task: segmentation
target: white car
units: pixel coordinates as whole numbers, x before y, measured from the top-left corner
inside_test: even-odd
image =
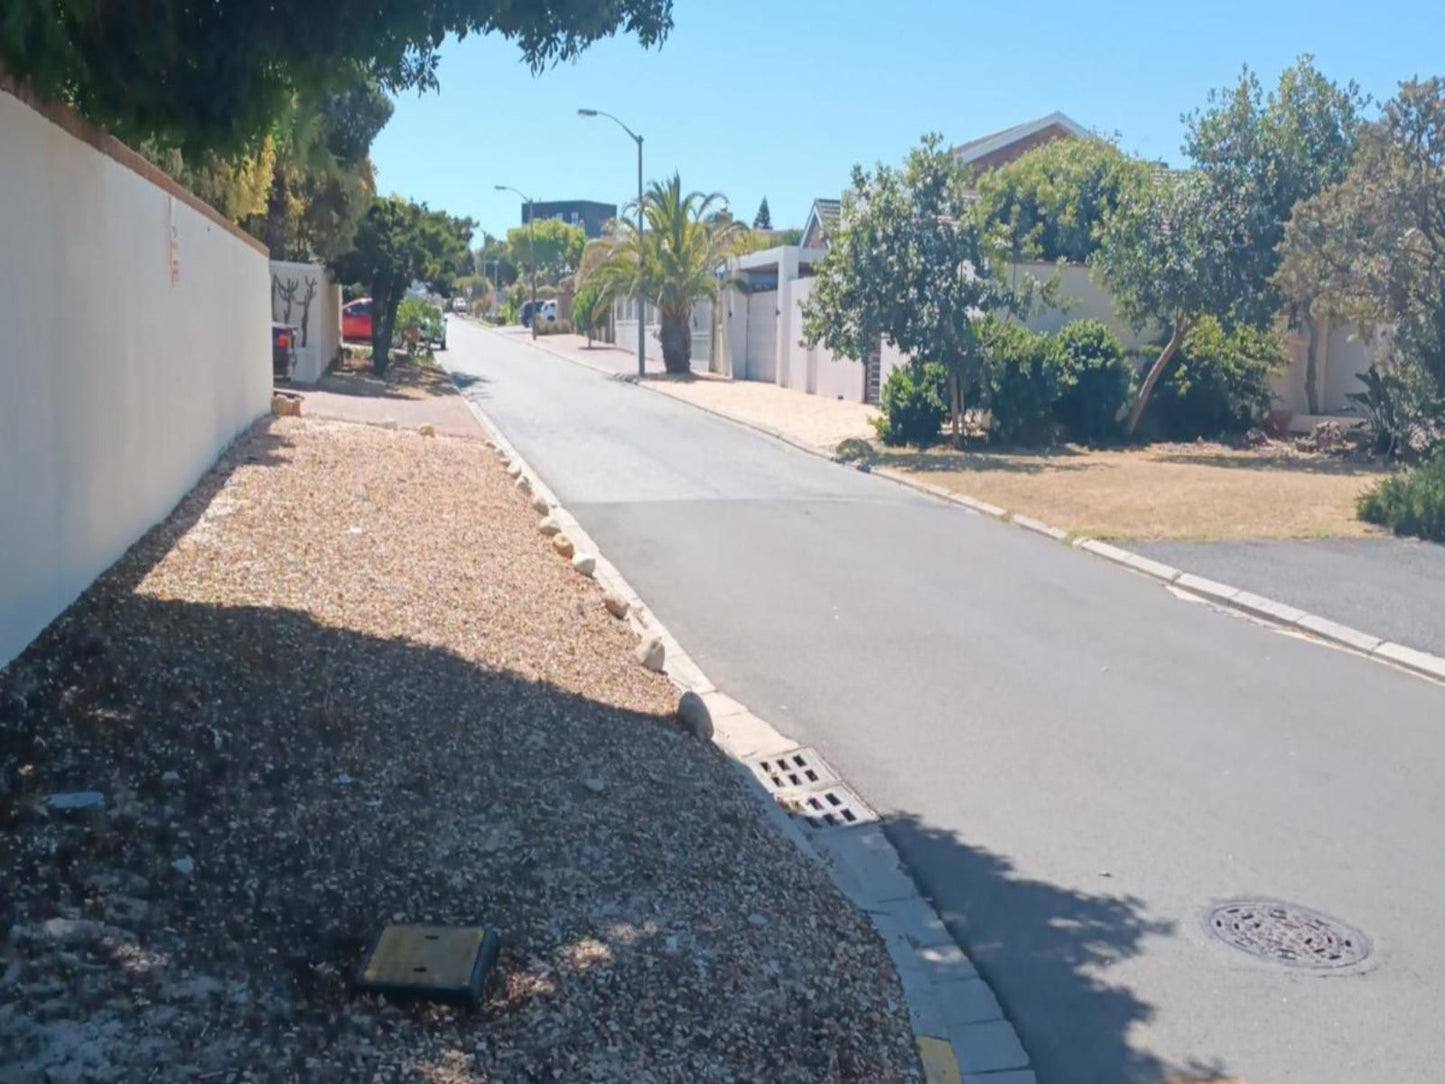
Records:
[[[465,298],[461,297],[457,297],[453,299],[451,308],[454,313],[465,313],[467,310],[467,302]]]

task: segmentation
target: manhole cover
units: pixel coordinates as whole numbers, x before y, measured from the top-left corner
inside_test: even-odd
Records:
[[[1364,961],[1370,951],[1369,941],[1361,932],[1332,918],[1304,907],[1273,900],[1239,900],[1217,906],[1208,913],[1207,924],[1212,935],[1226,944],[1255,956],[1291,967],[1319,970],[1346,968]]]

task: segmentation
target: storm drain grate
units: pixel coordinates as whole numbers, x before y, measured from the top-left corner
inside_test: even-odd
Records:
[[[814,829],[841,828],[875,821],[877,816],[850,787],[841,782],[817,790],[781,792],[776,796],[779,803],[795,817],[804,820]]]
[[[840,782],[839,776],[816,751],[810,748],[797,748],[780,754],[758,757],[748,760],[749,766],[768,790],[773,793],[788,790],[816,787]]]
[[[789,814],[816,829],[842,828],[878,820],[877,816],[813,748],[799,747],[782,753],[751,758],[746,763],[765,788]]]
[[[1208,914],[1207,925],[1211,934],[1225,944],[1260,958],[1294,968],[1321,970],[1346,968],[1361,962],[1370,954],[1370,943],[1363,933],[1332,918],[1304,907],[1268,899],[1235,900],[1215,907]]]

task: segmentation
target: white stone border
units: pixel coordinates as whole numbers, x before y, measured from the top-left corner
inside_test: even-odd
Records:
[[[1068,531],[933,483],[923,482],[891,468],[873,468],[869,472],[895,483],[1043,535],[1064,542],[1216,604],[1225,606],[1276,626],[1346,648],[1421,677],[1445,683],[1445,657],[1415,649],[1302,610],[1285,603],[1183,571],[1100,540],[1072,535]],[[834,455],[827,449],[808,443],[781,431],[680,397],[666,397],[767,435],[805,452],[834,462]],[[618,374],[537,344],[538,350],[610,376]],[[662,395],[666,392],[634,380],[640,386]]]
[[[718,691],[576,520],[485,412],[452,381],[518,484],[541,505],[579,553],[596,554],[594,576],[603,590],[616,592],[630,603],[626,620],[640,637],[658,636],[666,649],[662,672],[680,689],[702,695],[713,724],[713,742],[728,755],[743,784],[762,802],[771,823],[807,856],[822,862],[840,891],[869,917],[888,950],[902,984],[927,1084],[1037,1084],[1026,1052],[990,988],[932,906],[920,893],[879,823],[807,834],[765,790],[745,762],[748,758],[782,752],[799,746],[738,702]]]

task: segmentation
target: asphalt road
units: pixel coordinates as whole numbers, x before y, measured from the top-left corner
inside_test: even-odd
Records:
[[[1445,655],[1445,545],[1412,539],[1368,538],[1300,541],[1184,542],[1129,542],[1129,548],[1206,577],[1261,594],[1410,647]]]
[[[447,362],[718,685],[801,742],[818,746],[878,810],[917,878],[992,982],[1045,1083],[1162,1081],[1189,1071],[1268,1084],[1350,1081],[1437,1082],[1445,1078],[1445,934],[1440,919],[1445,878],[1445,690],[1371,662],[1178,599],[1156,583],[1067,547],[820,460],[660,395],[598,375],[502,335],[457,323]],[[1364,969],[1322,976],[1262,961],[1208,937],[1203,916],[1217,902],[1249,895],[1315,907],[1364,931],[1374,947]]]

